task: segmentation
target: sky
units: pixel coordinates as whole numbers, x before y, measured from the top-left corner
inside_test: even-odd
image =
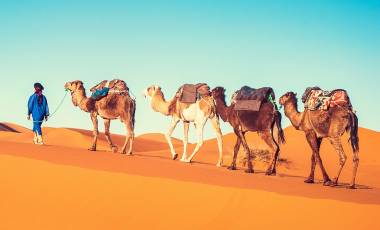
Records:
[[[380,98],[379,82],[380,48],[380,1],[289,0],[213,1],[163,1],[159,0],[143,1],[0,1],[0,77],[2,84],[0,106],[0,121],[12,122],[28,127],[32,126],[31,122],[26,120],[26,105],[28,98],[33,92],[33,82],[42,82],[52,113],[65,94],[63,86],[66,81],[82,80],[87,90],[104,79],[124,79],[137,99],[136,134],[152,132],[165,133],[170,123],[170,119],[152,110],[147,99],[142,96],[142,92],[147,86],[159,84],[167,98],[171,98],[180,85],[187,83],[207,82],[211,87],[224,86],[229,97],[234,91],[245,85],[256,88],[270,86],[275,90],[277,99],[287,91],[293,91],[301,95],[308,86],[319,86],[327,90],[342,88],[347,90],[359,118],[360,126],[380,131],[378,98]],[[88,114],[73,106],[68,95],[62,105],[45,126],[92,129],[92,124]],[[117,120],[111,123],[111,132],[124,134],[123,125]],[[205,127],[205,137],[211,139],[214,135],[209,124]],[[226,133],[231,131],[230,125],[222,122],[222,131]],[[183,128],[179,124],[174,136],[181,137]],[[288,119],[283,117],[283,127],[290,125]],[[195,136],[194,127],[190,136]]]

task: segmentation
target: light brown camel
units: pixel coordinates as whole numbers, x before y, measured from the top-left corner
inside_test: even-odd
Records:
[[[197,100],[196,103],[183,103],[176,97],[168,101],[166,101],[160,86],[151,86],[146,89],[144,93],[146,97],[151,97],[151,106],[155,112],[159,112],[167,116],[172,116],[172,121],[169,130],[165,136],[170,148],[173,160],[175,160],[178,156],[174,149],[171,139],[171,136],[175,128],[179,121],[183,121],[184,126],[183,153],[181,161],[190,163],[193,158],[199,150],[203,143],[203,129],[208,119],[210,119],[212,126],[216,133],[218,145],[219,157],[217,164],[217,166],[222,166],[223,161],[222,154],[222,135],[218,117],[216,113],[214,101],[211,96],[204,96]],[[194,122],[196,129],[198,141],[196,146],[191,155],[187,157],[188,132],[190,122]]]
[[[297,129],[305,132],[308,143],[313,151],[311,159],[311,171],[309,176],[305,183],[314,183],[314,174],[316,163],[318,163],[323,175],[324,185],[336,186],[338,184],[338,180],[347,158],[341,143],[341,137],[346,131],[350,131],[350,140],[353,152],[353,169],[352,180],[349,188],[355,188],[355,179],[359,161],[358,150],[359,152],[358,125],[358,118],[352,110],[351,108],[338,106],[329,108],[328,110],[306,110],[302,112],[298,112],[296,94],[292,92],[288,92],[279,99],[279,103],[284,106],[285,115],[289,118],[293,126]],[[340,166],[337,175],[333,181],[331,181],[324,167],[319,153],[321,143],[323,138],[328,138],[334,148],[339,155],[340,161]]]
[[[269,101],[264,101],[258,111],[239,111],[235,110],[235,104],[233,103],[229,106],[226,105],[225,96],[225,89],[222,87],[217,87],[212,90],[212,96],[214,97],[216,105],[217,113],[225,122],[229,122],[233,128],[237,139],[234,148],[233,160],[228,169],[232,170],[236,170],[236,159],[241,145],[242,143],[247,156],[248,169],[244,172],[250,173],[254,172],[251,160],[251,155],[249,147],[245,138],[245,132],[257,132],[260,136],[271,149],[272,157],[271,163],[266,172],[267,175],[276,175],[276,164],[279,154],[280,149],[279,144],[285,142],[285,140],[281,126],[281,114],[277,111],[277,107]],[[278,130],[278,134],[276,138],[274,136],[273,130],[276,125]]]
[[[130,97],[128,91],[115,93],[109,92],[108,95],[99,100],[95,100],[92,98],[87,98],[86,95],[85,89],[82,81],[72,81],[65,84],[65,89],[70,90],[74,106],[78,106],[83,111],[90,113],[91,118],[93,125],[93,137],[94,135],[92,146],[88,149],[91,151],[96,151],[97,138],[99,133],[98,128],[98,121],[97,116],[103,117],[105,129],[105,137],[113,152],[117,152],[117,147],[112,142],[109,129],[110,129],[110,121],[119,118],[126,128],[126,139],[121,151],[122,154],[128,153],[129,155],[132,154],[134,135],[135,111],[136,107],[135,100]],[[122,84],[120,88],[128,89],[124,81],[118,80],[118,84]],[[126,152],[128,143],[129,141],[129,148]]]

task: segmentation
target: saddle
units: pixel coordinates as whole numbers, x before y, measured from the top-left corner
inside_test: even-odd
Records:
[[[252,88],[247,86],[243,86],[242,88],[234,93],[232,97],[231,102],[235,104],[234,109],[238,110],[259,111],[263,102],[269,102],[267,101],[273,102],[271,101],[275,99],[275,95],[273,89],[270,87],[265,87],[257,89]]]
[[[338,106],[342,107],[346,107],[350,109],[352,108],[352,106],[346,90],[342,89],[337,89],[330,91],[325,91],[318,87],[308,87],[305,91],[302,97],[302,101],[304,104],[304,108],[310,110],[328,110],[329,108]]]
[[[92,94],[91,98],[95,100],[99,100],[106,96],[110,93],[117,93],[121,95],[129,95],[129,89],[126,84],[123,80],[116,79],[109,81],[108,80],[104,80],[89,90],[93,93]]]
[[[178,100],[183,103],[195,103],[199,98],[210,95],[210,87],[205,83],[199,83],[197,84],[185,84],[179,88],[176,94],[176,97],[180,99]]]

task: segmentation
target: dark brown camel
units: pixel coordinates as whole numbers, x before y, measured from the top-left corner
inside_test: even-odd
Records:
[[[338,180],[347,158],[341,143],[341,137],[346,131],[350,131],[350,140],[353,152],[353,172],[351,184],[348,188],[355,188],[355,179],[359,161],[358,153],[359,149],[358,128],[358,119],[351,107],[333,107],[326,110],[306,110],[303,112],[298,112],[297,107],[297,101],[296,94],[292,92],[288,92],[279,99],[280,104],[284,106],[285,114],[297,130],[301,130],[305,132],[307,140],[312,150],[311,165],[311,171],[309,176],[305,183],[314,183],[314,175],[316,163],[318,163],[323,175],[324,185],[330,185],[334,186],[338,184]],[[330,142],[338,154],[340,159],[340,166],[337,175],[333,181],[331,181],[324,167],[319,153],[321,143],[323,138],[328,138]]]
[[[250,174],[254,172],[251,160],[251,156],[249,147],[245,138],[245,133],[249,131],[252,132],[257,132],[260,136],[270,148],[272,155],[272,160],[266,172],[266,175],[276,175],[276,164],[280,151],[279,142],[283,143],[285,140],[282,128],[281,127],[281,115],[277,110],[277,109],[271,102],[265,101],[262,104],[259,111],[238,111],[234,109],[235,105],[233,102],[230,106],[226,106],[225,95],[225,89],[222,87],[217,87],[212,90],[212,95],[214,98],[216,105],[217,114],[221,117],[224,122],[229,122],[233,128],[237,138],[234,148],[233,160],[228,169],[232,170],[236,170],[236,158],[241,145],[242,143],[247,156],[247,161],[248,169],[244,171]],[[278,137],[275,139],[273,131],[275,125],[277,126],[278,132]]]

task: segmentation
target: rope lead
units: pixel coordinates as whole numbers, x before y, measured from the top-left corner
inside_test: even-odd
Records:
[[[51,118],[51,116],[52,118],[54,114],[59,110],[63,103],[67,95],[69,90],[67,89],[65,89],[65,94],[63,98],[61,100],[57,107],[49,117]],[[44,121],[42,120],[40,121],[33,121],[33,123],[41,123]]]

